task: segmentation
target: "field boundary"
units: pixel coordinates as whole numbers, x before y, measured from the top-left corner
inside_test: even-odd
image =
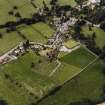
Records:
[[[84,49],[85,49],[89,52],[96,57],[100,57],[94,53],[90,50],[84,45],[83,44]]]
[[[53,70],[50,74],[49,77],[51,77],[57,70],[58,72],[58,69],[61,65],[61,63],[58,59],[57,62],[58,63],[57,67],[54,69]]]
[[[88,64],[86,65],[88,66],[86,66],[79,71],[79,72],[74,74],[74,76],[69,79],[63,82],[65,83],[61,84],[59,85],[62,86],[66,83],[71,80],[77,76],[85,70],[87,69],[85,68],[87,68],[99,59],[99,57],[96,57],[93,61]]]

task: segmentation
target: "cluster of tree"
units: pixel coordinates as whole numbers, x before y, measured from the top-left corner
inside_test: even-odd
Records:
[[[75,1],[80,7],[82,10],[84,2],[89,1],[87,0],[75,0]]]
[[[30,105],[38,105],[35,103],[30,103]]]
[[[104,76],[105,74],[105,68],[104,66],[103,71],[102,69]]]
[[[95,39],[96,39],[96,35],[95,32],[92,34],[92,36],[85,36],[83,33],[81,33],[81,25],[80,22],[78,22],[74,26],[75,33],[72,35],[73,38],[80,41],[81,43],[85,44],[87,48],[89,48],[93,52],[98,55],[102,54],[103,55],[102,57],[104,56],[104,54],[102,54],[102,49],[99,48],[99,47],[97,47]],[[84,23],[84,22],[83,22]],[[104,53],[104,52],[103,53]]]
[[[103,46],[100,57],[104,62],[105,60],[105,46]]]
[[[83,99],[82,101],[74,102],[73,102],[68,105],[96,105],[96,103],[89,99]]]
[[[102,54],[102,50],[98,47],[97,46],[95,41],[94,32],[92,37],[88,36],[87,37],[83,34],[73,34],[73,38],[80,41],[82,43],[86,45],[86,47],[96,54],[98,55]]]
[[[20,37],[24,39],[24,40],[28,40],[26,36],[20,31],[16,29],[16,31]]]
[[[105,60],[105,46],[102,47],[104,48],[101,48],[96,45],[96,41],[94,40],[96,40],[96,36],[95,32],[91,35],[93,36],[86,36],[82,33],[81,32],[81,27],[78,25],[76,25],[74,29],[75,31],[75,33],[71,36],[76,40],[78,40],[82,43],[86,45],[86,47],[99,56],[100,56],[100,57],[104,62]]]
[[[61,5],[54,5],[56,6],[52,6],[52,7],[49,13],[50,13],[50,15],[59,17],[67,15],[66,14],[66,12],[71,10],[71,6],[69,5],[59,6]]]
[[[59,48],[55,48],[55,49],[47,53],[48,58],[50,62],[51,62],[57,59],[59,52]]]
[[[52,90],[48,92],[50,93],[47,94],[42,98],[35,103],[29,105],[39,105],[40,102],[45,99],[49,96],[53,95],[62,88],[62,86],[58,86],[56,87]]]
[[[90,8],[88,7],[90,6],[84,6],[82,10],[81,8],[80,14],[83,14],[87,16],[90,16],[90,12],[91,13],[94,11]]]
[[[66,14],[66,12],[71,10],[72,7],[69,5],[59,5],[58,0],[52,0],[50,1],[51,9],[49,9],[49,11],[47,15],[50,16],[54,16],[61,17],[61,16]],[[45,5],[45,7],[46,7],[46,6]]]
[[[102,90],[101,101],[100,99],[98,103],[101,103],[105,101],[105,83],[102,88]],[[104,66],[103,70],[104,76],[105,74],[105,68]]]
[[[4,37],[3,36],[2,32],[1,34],[0,32],[0,38]]]
[[[35,0],[30,0],[30,4],[36,9],[37,7],[34,3],[33,1]]]
[[[5,24],[0,25],[0,28],[6,28],[10,30],[14,30],[17,28],[15,27],[23,24],[28,25],[34,24],[38,22],[42,22],[41,21],[45,22],[46,17],[44,15],[40,16],[38,13],[34,13],[36,14],[33,14],[32,18],[21,18],[20,20],[13,22],[15,21],[10,21],[5,23]]]
[[[102,24],[101,22],[100,28],[105,31],[105,22],[103,22]]]
[[[100,4],[101,6],[105,6],[105,0],[100,0]]]
[[[7,28],[7,32],[14,31],[16,30],[16,27],[23,24],[24,25],[29,25],[34,24],[38,22],[46,22],[46,19],[48,22],[48,18],[51,16],[54,16],[61,17],[62,15],[65,16],[67,12],[72,10],[73,12],[74,13],[73,9],[74,10],[70,5],[64,5],[62,6],[58,4],[58,0],[51,0],[50,3],[51,4],[51,8],[49,10],[49,8],[45,2],[43,0],[43,10],[44,10],[42,14],[40,16],[40,10],[38,13],[34,13],[32,17],[30,18],[22,18],[19,12],[18,11],[15,15],[18,17],[20,17],[19,20],[15,21],[16,22],[12,21],[9,21],[4,24],[0,25],[0,28]],[[9,11],[9,12],[10,15],[14,15],[14,12],[13,11]],[[16,10],[18,7],[15,6],[14,9]],[[31,2],[33,6],[33,1],[31,1]]]
[[[13,6],[13,9],[7,13],[10,14],[8,15],[15,16],[17,18],[21,18],[22,16],[21,15],[18,11],[17,12],[18,8],[17,6]]]
[[[23,47],[25,51],[26,50],[30,47],[30,41],[28,39],[27,41],[23,43]]]
[[[98,8],[98,7],[94,9],[94,11],[89,10],[91,11],[88,13],[87,11],[88,15],[87,13],[87,19],[93,23],[95,24],[99,24],[105,21],[105,8]]]
[[[0,100],[0,105],[8,105],[8,103],[4,100]]]
[[[51,0],[50,3],[50,5],[56,5],[58,1],[59,0]]]

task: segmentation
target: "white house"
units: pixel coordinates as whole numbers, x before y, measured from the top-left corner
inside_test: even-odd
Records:
[[[97,4],[101,2],[101,0],[89,0],[90,4]]]

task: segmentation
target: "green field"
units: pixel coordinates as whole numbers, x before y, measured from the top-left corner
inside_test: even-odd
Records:
[[[75,51],[60,58],[61,65],[54,74],[50,77],[50,74],[57,66],[58,65],[56,61],[55,61],[51,63],[44,57],[38,56],[35,54],[31,52],[30,52],[17,60],[11,62],[3,66],[1,66],[0,70],[1,70],[0,74],[1,82],[0,86],[2,87],[0,94],[0,98],[1,97],[6,100],[9,104],[9,105],[13,104],[18,105],[24,105],[27,103],[35,102],[36,101],[46,94],[56,86],[63,84],[74,76],[81,72],[83,68],[96,58],[83,48],[81,46],[81,48]],[[17,82],[22,85],[21,88],[16,85]],[[22,97],[20,101],[17,100],[17,97]],[[11,89],[16,90],[16,93],[13,93]],[[34,63],[34,67],[31,67],[31,64]],[[5,75],[9,75],[9,78],[6,78]],[[35,95],[31,96],[29,95],[30,91],[32,95],[33,94]],[[79,59],[82,58],[81,62],[79,62]],[[9,90],[9,97],[8,94],[8,88]],[[19,91],[21,94],[18,95]],[[21,95],[24,94],[24,97]],[[14,99],[14,101],[11,100]],[[12,82],[11,80],[12,78]],[[67,59],[68,58],[70,59]],[[4,83],[6,84],[3,84]],[[4,87],[6,88],[3,88]],[[10,88],[11,87],[13,88]]]
[[[75,0],[58,0],[58,2],[62,5],[68,5],[75,6],[76,4]],[[34,3],[38,6],[42,6],[42,4],[43,0],[37,0],[39,1],[34,1]],[[49,4],[49,1],[51,0],[45,0],[46,3]]]
[[[95,57],[85,49],[81,47],[82,48],[80,48],[73,52],[61,58],[61,61],[66,62],[64,63],[70,64],[77,67],[81,68],[85,68],[84,67],[88,65],[86,64],[89,64],[93,59],[94,61]]]
[[[31,41],[35,41],[37,44],[37,42],[46,43],[48,38],[53,34],[54,30],[46,24],[44,23],[39,23],[35,24],[31,26],[21,27],[18,29],[27,39]],[[0,40],[0,55],[4,53],[17,45],[21,42],[25,41],[24,40],[17,32],[14,32],[6,33],[4,29],[1,29],[0,31],[3,35],[2,39],[1,37]]]
[[[95,38],[97,46],[101,48],[105,45],[105,33],[102,29],[94,27],[92,28],[92,32],[91,30],[90,32],[88,27],[84,27],[83,26],[82,31],[86,36],[92,36],[92,33],[95,32],[96,34],[96,40]]]
[[[29,1],[30,0],[0,0],[0,24],[2,24],[8,21],[15,21],[18,19],[14,16],[12,16],[8,14],[8,12],[13,11],[13,7],[16,6],[19,8],[13,12],[16,13],[17,13],[18,10],[19,12],[23,18],[26,17],[31,17],[33,13],[34,13],[38,10],[32,6]],[[59,3],[62,5],[67,4],[68,5],[75,6],[76,4],[74,0],[64,0],[66,1],[62,0],[59,0]],[[43,7],[42,3],[43,5],[43,0],[35,0],[34,3],[38,8],[41,7]],[[45,1],[49,6],[49,0],[45,0]]]
[[[53,95],[49,96],[45,99],[41,101],[38,105],[68,105],[69,103],[79,101],[85,98],[92,99],[90,100],[96,101],[101,100],[102,96],[101,98],[103,91],[102,93],[102,88],[105,82],[105,77],[102,72],[102,70],[105,65],[102,61],[98,60],[100,61],[97,61],[85,70],[85,71],[78,75],[74,78],[66,83],[66,84],[62,86],[62,88]]]
[[[66,4],[67,5],[71,5],[72,7],[76,6],[76,4],[75,0],[59,0],[59,3],[63,5]]]
[[[69,48],[72,48],[80,44],[79,43],[79,42],[76,41],[72,39],[71,39],[63,44],[65,45],[65,46]]]
[[[95,57],[97,57],[83,46],[81,44],[81,47],[74,51],[70,53],[60,52],[58,59],[54,61],[50,62],[48,58],[45,57],[46,53],[47,50],[51,51],[53,49],[47,49],[39,52],[43,55],[37,55],[33,52],[29,50],[27,53],[20,57],[18,59],[4,65],[0,65],[0,100],[2,99],[6,101],[9,105],[35,105],[30,103],[35,103],[39,100],[42,99],[38,104],[36,105],[68,105],[72,102],[80,101],[87,98],[92,100],[95,101],[101,100],[103,95],[102,89],[104,84],[105,84],[105,77],[102,72],[102,71],[105,66],[105,64],[100,60]],[[46,23],[44,23],[40,22],[35,24],[29,25],[20,25],[17,29],[18,31],[7,32],[7,30],[5,29],[0,29],[0,34],[2,34],[2,37],[0,37],[0,56],[19,44],[21,42],[23,42],[27,40],[33,41],[36,43],[46,43],[51,36],[55,33],[53,28]],[[5,23],[9,21],[16,21],[19,19],[15,15],[19,12],[21,14],[22,18],[31,18],[32,16],[38,9],[43,7],[43,0],[35,0],[33,1],[34,3],[38,8],[33,7],[29,0],[0,0],[0,25]],[[89,31],[89,27],[84,27],[83,26],[81,32],[85,34],[87,36],[92,36],[93,32],[97,33],[96,34],[96,43],[101,49],[105,44],[105,32],[99,28],[92,27],[92,31]],[[58,3],[60,3],[60,5],[71,5],[72,7],[76,6],[76,4],[75,0],[58,0]],[[79,44],[79,42],[75,41],[71,39],[63,44],[69,48],[73,48]],[[61,86],[61,88],[53,94],[52,94],[48,95],[48,93],[57,87],[57,86]],[[50,0],[44,0],[50,8],[49,4]],[[14,15],[15,16],[12,15],[7,14],[12,11]],[[13,9],[16,5],[17,9]],[[26,37],[26,39],[22,37],[22,35]],[[46,94],[47,95],[47,97],[43,99]],[[21,34],[18,33],[19,30]]]
[[[4,53],[17,45],[22,41],[24,40],[20,37],[19,36],[17,33],[13,32],[11,33],[7,33],[3,34],[3,36],[4,37],[0,38],[0,55],[2,55]]]
[[[42,75],[39,73],[38,72],[40,67],[40,71],[41,70],[43,69],[47,71],[47,69],[49,70],[54,68],[55,66],[55,64],[54,63],[50,63],[47,61],[45,63],[45,58],[41,59],[41,57],[35,55],[35,54],[31,52],[27,54],[15,61],[13,61],[10,63],[0,67],[1,72],[0,73],[0,88],[1,86],[0,93],[0,97],[1,97],[6,100],[9,104],[10,105],[26,105],[31,102],[34,101],[35,101],[40,98],[44,95],[55,86],[54,81],[50,78],[48,76]],[[31,68],[31,63],[34,62],[36,66],[33,68]],[[38,63],[39,61],[40,59],[42,63],[40,64]],[[9,75],[8,79],[7,77],[6,79],[5,75]],[[49,66],[45,64],[47,63],[49,63],[49,65]],[[28,95],[31,94],[30,93],[34,95],[32,96]],[[20,83],[21,87],[18,86]],[[19,82],[18,83],[18,84],[15,83]],[[44,64],[42,64],[43,62]],[[18,97],[20,98],[17,98]],[[32,99],[34,100],[31,100]]]
[[[18,12],[22,15],[23,18],[30,17],[31,17],[33,13],[35,13],[36,10],[35,9],[29,2],[28,0],[13,0],[15,1],[7,0],[0,0],[0,24],[3,24],[7,22],[8,21],[14,21],[19,20],[14,16],[12,16],[7,13],[14,10],[14,14]],[[48,37],[49,37],[53,34],[54,30],[48,25],[44,23],[40,23],[42,22],[35,24],[34,24],[30,26],[20,26],[18,29],[26,38],[32,41],[44,43],[47,41]],[[18,32],[12,32],[8,33],[7,34],[6,29],[0,29],[0,33],[2,34],[2,38],[0,38],[0,55],[1,55],[7,51],[14,47],[21,42],[25,40],[18,34],[16,33]],[[17,10],[12,9],[14,8],[12,7],[17,6]]]
[[[95,59],[95,56],[93,55],[89,52],[83,48],[82,47],[78,49],[69,54],[67,54],[64,56],[60,58],[61,66],[57,71],[52,77],[56,80],[58,80],[58,83],[61,84],[62,84],[68,80],[72,78],[79,73],[90,63]]]

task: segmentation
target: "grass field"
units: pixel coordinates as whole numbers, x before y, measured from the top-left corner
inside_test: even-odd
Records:
[[[92,32],[91,30],[90,32],[88,27],[84,27],[83,26],[82,31],[86,36],[90,35],[88,36],[92,36],[92,33],[95,32],[96,34],[96,43],[98,47],[102,48],[105,44],[105,36],[104,38],[105,34],[105,33],[102,29],[94,27],[92,28]]]
[[[102,87],[105,82],[105,77],[102,73],[102,70],[105,65],[102,61],[98,60],[92,64],[91,64],[96,58],[94,55],[87,50],[82,47],[78,49],[68,54],[69,53],[61,53],[58,60],[59,62],[58,64],[57,61],[49,62],[48,59],[43,56],[38,56],[34,53],[30,51],[29,52],[18,59],[7,64],[0,66],[0,98],[6,100],[8,104],[9,105],[31,105],[29,104],[34,103],[39,99],[41,99],[44,95],[48,94],[49,91],[53,89],[57,86],[62,85],[61,89],[54,94],[48,97],[41,101],[38,105],[67,105],[71,102],[79,101],[83,99],[84,98],[89,98],[95,101],[100,100],[102,95]],[[0,24],[4,24],[8,21],[16,21],[19,19],[14,16],[10,16],[7,12],[13,11],[15,15],[15,13],[19,12],[23,18],[28,18],[32,16],[37,10],[37,9],[32,6],[29,1],[30,0],[0,0]],[[47,24],[41,22],[28,26],[18,27],[18,31],[20,31],[28,40],[40,43],[46,43],[48,38],[54,33],[54,30]],[[0,39],[0,55],[1,55],[17,45],[21,42],[25,41],[16,31],[8,33],[7,33],[5,29],[0,29],[0,33],[4,36]],[[89,35],[91,36],[93,32],[96,32],[96,40],[97,46],[101,47],[102,48],[105,44],[105,32],[98,28],[92,28],[92,31],[89,31],[88,27],[83,27],[82,31],[86,36]],[[67,5],[75,6],[76,4],[75,0],[59,0],[59,3],[62,5],[66,4]],[[64,43],[68,48],[72,48],[78,44],[79,43],[73,40],[71,40],[66,43]],[[37,7],[42,7],[43,0],[35,0],[34,2]],[[55,70],[56,70],[54,74],[50,76],[50,74]],[[48,5],[49,1],[50,0],[44,0]],[[17,10],[12,8],[17,5]],[[34,63],[34,67],[32,67],[33,62]],[[42,53],[44,53],[43,50]]]
[[[43,43],[46,42],[49,37],[52,36],[53,32],[54,34],[54,30],[46,24],[41,22],[39,23],[37,23],[30,26],[26,26],[24,29],[23,27],[19,29],[20,31],[21,32],[30,40],[32,41],[39,42]]]
[[[55,86],[54,81],[50,78],[48,76],[42,75],[39,72],[38,74],[38,70],[43,70],[41,69],[48,70],[53,69],[53,68],[55,65],[53,63],[48,66],[45,61],[41,61],[43,62],[40,64],[38,64],[39,60],[41,60],[41,58],[30,52],[17,60],[5,65],[0,67],[1,72],[0,73],[0,88],[1,86],[0,93],[0,97],[1,97],[6,100],[9,104],[10,105],[26,105],[31,102],[35,101],[40,98],[44,95]],[[36,66],[35,66],[34,70],[32,67],[31,69],[31,63],[34,62]],[[10,76],[7,79],[5,76],[5,74]],[[19,86],[17,85],[21,85],[21,87]],[[29,94],[33,94],[32,96]],[[41,64],[44,63],[43,65]],[[48,67],[45,67],[46,66]]]
[[[27,17],[31,17],[33,13],[34,13],[38,10],[37,9],[33,7],[29,1],[30,0],[0,0],[0,24],[2,24],[8,21],[15,21],[18,19],[14,16],[12,16],[8,14],[8,12],[13,11],[15,12],[13,13],[17,13],[17,11],[20,13],[23,18]],[[73,6],[77,5],[76,4],[74,0],[64,0],[66,1],[62,0],[59,0],[59,3],[63,5],[65,4]],[[38,8],[43,6],[42,3],[43,5],[43,0],[35,0],[34,3]],[[13,7],[16,6],[19,8],[16,10],[14,10]],[[45,0],[45,1],[49,6],[49,0]]]
[[[79,101],[85,98],[88,98],[92,100],[97,101],[101,99],[102,93],[102,89],[103,85],[105,82],[105,77],[102,72],[103,67],[105,66],[103,62],[99,60],[100,61],[97,61],[85,70],[85,71],[78,75],[76,77],[69,81],[64,85],[63,85],[61,89],[53,95],[49,96],[38,104],[39,105],[68,105],[69,103]]]
[[[22,15],[23,18],[27,17],[31,17],[33,13],[35,13],[36,10],[35,9],[29,2],[28,0],[13,0],[15,1],[7,0],[0,0],[0,24],[3,24],[7,22],[8,21],[14,21],[19,20],[14,16],[12,16],[7,13],[13,10],[14,14],[18,12]],[[51,36],[53,34],[54,30],[46,24],[44,23],[39,23],[29,26],[22,27],[22,25],[19,29],[19,31],[28,39],[32,41],[39,42],[43,43],[46,42],[47,38]],[[16,33],[18,32],[14,32],[8,33],[7,34],[6,29],[0,29],[0,33],[4,36],[1,38],[0,39],[0,55],[1,55],[7,51],[14,47],[22,41],[23,41],[25,40],[21,38],[19,34]],[[17,6],[17,10],[12,9],[14,8],[12,7]],[[41,0],[40,1],[41,3]]]
[[[72,7],[76,6],[76,4],[75,0],[59,0],[59,3],[63,5],[66,4],[67,5],[71,5]]]
[[[80,43],[75,41],[76,40],[71,39],[65,43],[64,44],[66,47],[71,48],[72,48],[78,45]]]
[[[58,0],[58,2],[62,5],[68,5],[75,6],[76,4],[75,0],[64,0],[66,1],[62,0]],[[38,0],[40,1],[34,1],[34,3],[38,6],[42,6],[42,4],[43,0]],[[51,0],[45,0],[46,3],[49,4],[49,1]]]
[[[24,40],[20,37],[19,36],[19,35],[14,32],[10,33],[6,33],[2,35],[4,36],[0,39],[0,55],[4,53],[14,47],[19,44],[19,42],[23,41]]]
[[[18,29],[25,37],[31,41],[35,41],[37,44],[37,42],[46,43],[48,38],[53,34],[54,30],[46,24],[44,23],[38,23],[31,26],[29,26],[23,27]],[[0,31],[3,35],[2,39],[1,37],[0,40],[0,55],[4,53],[14,47],[21,42],[25,40],[16,32],[14,32],[6,33],[6,31],[1,29]]]
[[[81,47],[82,48],[80,48],[69,54],[61,58],[61,61],[66,63],[69,64],[70,64],[77,67],[82,68],[84,67],[93,60],[96,58],[86,50],[85,49]]]
[[[55,61],[51,63],[45,58],[40,56],[35,55],[34,53],[30,52],[17,60],[3,66],[1,66],[0,70],[1,70],[0,74],[1,82],[2,80],[1,85],[2,89],[0,95],[0,97],[4,97],[2,98],[8,101],[9,105],[13,104],[18,105],[24,105],[27,103],[29,103],[35,101],[44,95],[48,93],[47,92],[53,88],[58,85],[60,85],[67,81],[77,74],[87,65],[96,58],[83,48],[81,46],[81,48],[73,52],[62,57],[61,58],[60,63],[61,61],[61,65],[59,69],[58,67],[57,73],[56,71],[51,77],[49,76],[52,71],[57,67],[57,62]],[[11,88],[17,91],[14,94],[10,88],[9,92],[9,97],[6,91],[7,89],[7,92],[10,87],[11,86],[13,87]],[[17,97],[21,97],[22,93],[25,96],[18,101],[17,98]],[[17,83],[22,85],[21,88],[16,85],[16,81]],[[9,79],[5,77],[5,74],[9,75]],[[34,66],[32,69],[31,65],[33,61],[34,65]],[[32,93],[30,94],[35,94],[31,97],[29,93],[30,93],[31,91]],[[79,59],[82,58],[82,61],[80,62],[79,63]],[[21,94],[18,95],[18,90]],[[13,98],[16,101],[12,101]],[[12,82],[11,80],[12,78]],[[19,87],[19,91],[18,89]],[[16,97],[15,96],[16,93]],[[78,57],[75,57],[76,56]],[[68,58],[70,59],[67,59]],[[4,83],[6,84],[3,84]],[[3,88],[4,87],[6,88]],[[22,102],[19,102],[20,101]]]
[[[76,75],[84,69],[84,67],[85,67],[91,62],[95,59],[95,56],[91,54],[89,53],[91,52],[89,52],[83,48],[82,47],[78,49],[77,50],[72,52],[72,53],[66,55],[60,58],[61,66],[57,71],[52,77],[56,80],[58,80],[58,84],[62,84]]]

